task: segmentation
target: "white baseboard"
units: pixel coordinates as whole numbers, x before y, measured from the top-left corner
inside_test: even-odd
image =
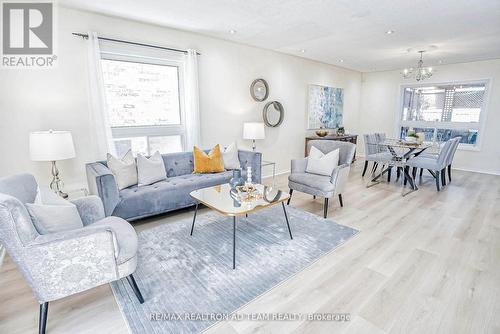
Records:
[[[480,170],[474,169],[460,168],[453,167],[452,169],[454,170],[470,172],[478,173],[482,174],[486,174],[491,175],[500,176],[500,172],[498,171],[490,171]]]

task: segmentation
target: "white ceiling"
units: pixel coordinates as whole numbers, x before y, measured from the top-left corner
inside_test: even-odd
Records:
[[[396,69],[415,65],[418,57],[417,50],[429,50],[424,56],[425,65],[438,65],[440,61],[444,64],[465,62],[496,58],[500,58],[500,0],[245,0],[83,0],[58,0],[61,5],[126,18],[199,33],[237,42],[278,51],[324,62],[364,72]],[[229,30],[237,30],[236,34],[230,34]],[[393,34],[385,34],[389,30],[395,30]]]

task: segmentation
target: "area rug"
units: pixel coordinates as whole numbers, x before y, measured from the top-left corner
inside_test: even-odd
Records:
[[[193,236],[189,236],[192,219],[185,219],[178,222],[161,225],[139,233],[138,265],[134,276],[146,302],[140,305],[125,279],[111,284],[117,303],[127,322],[131,333],[199,333],[259,296],[305,268],[355,235],[358,231],[292,207],[287,206],[293,241],[289,236],[281,205],[261,210],[246,217],[238,217],[236,237],[236,269],[232,270],[232,244],[233,230],[232,217],[224,217],[215,212],[199,213],[197,218]]]

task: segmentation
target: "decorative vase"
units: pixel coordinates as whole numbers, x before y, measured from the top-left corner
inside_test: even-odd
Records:
[[[247,166],[247,179],[246,183],[248,184],[252,184],[252,168],[251,166]]]
[[[421,132],[420,132],[418,133],[417,134],[418,140],[417,140],[419,144],[423,143],[425,140],[425,133]]]
[[[236,207],[241,207],[241,200],[240,196],[238,192],[235,188],[232,188],[230,191],[230,195],[233,200],[233,206]]]
[[[230,180],[229,183],[232,189],[238,186],[242,186],[244,183],[244,181],[242,177],[241,176],[241,171],[240,169],[237,169],[233,170],[233,176]]]
[[[318,129],[320,130],[316,130],[316,132],[315,132],[317,136],[321,137],[325,137],[328,133],[328,131],[322,128]]]

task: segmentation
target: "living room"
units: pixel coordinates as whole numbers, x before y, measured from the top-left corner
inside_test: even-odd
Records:
[[[155,1],[135,2],[62,0],[55,2],[29,2],[26,8],[14,1],[2,1],[1,131],[0,206],[0,333],[121,333],[270,332],[386,333],[427,332],[454,333],[494,332],[500,330],[498,277],[500,156],[500,4],[488,0],[473,8],[468,1],[415,2],[297,2]],[[75,203],[82,227],[43,233],[40,223],[55,203],[36,203],[46,195],[50,200]],[[102,229],[112,236],[111,257],[84,259],[69,252],[104,253],[97,245],[109,242],[107,233],[93,237],[88,230],[102,219],[109,221]],[[75,242],[68,248],[42,248],[59,240]],[[62,207],[47,220],[65,225]],[[134,262],[119,262],[126,248]]]

